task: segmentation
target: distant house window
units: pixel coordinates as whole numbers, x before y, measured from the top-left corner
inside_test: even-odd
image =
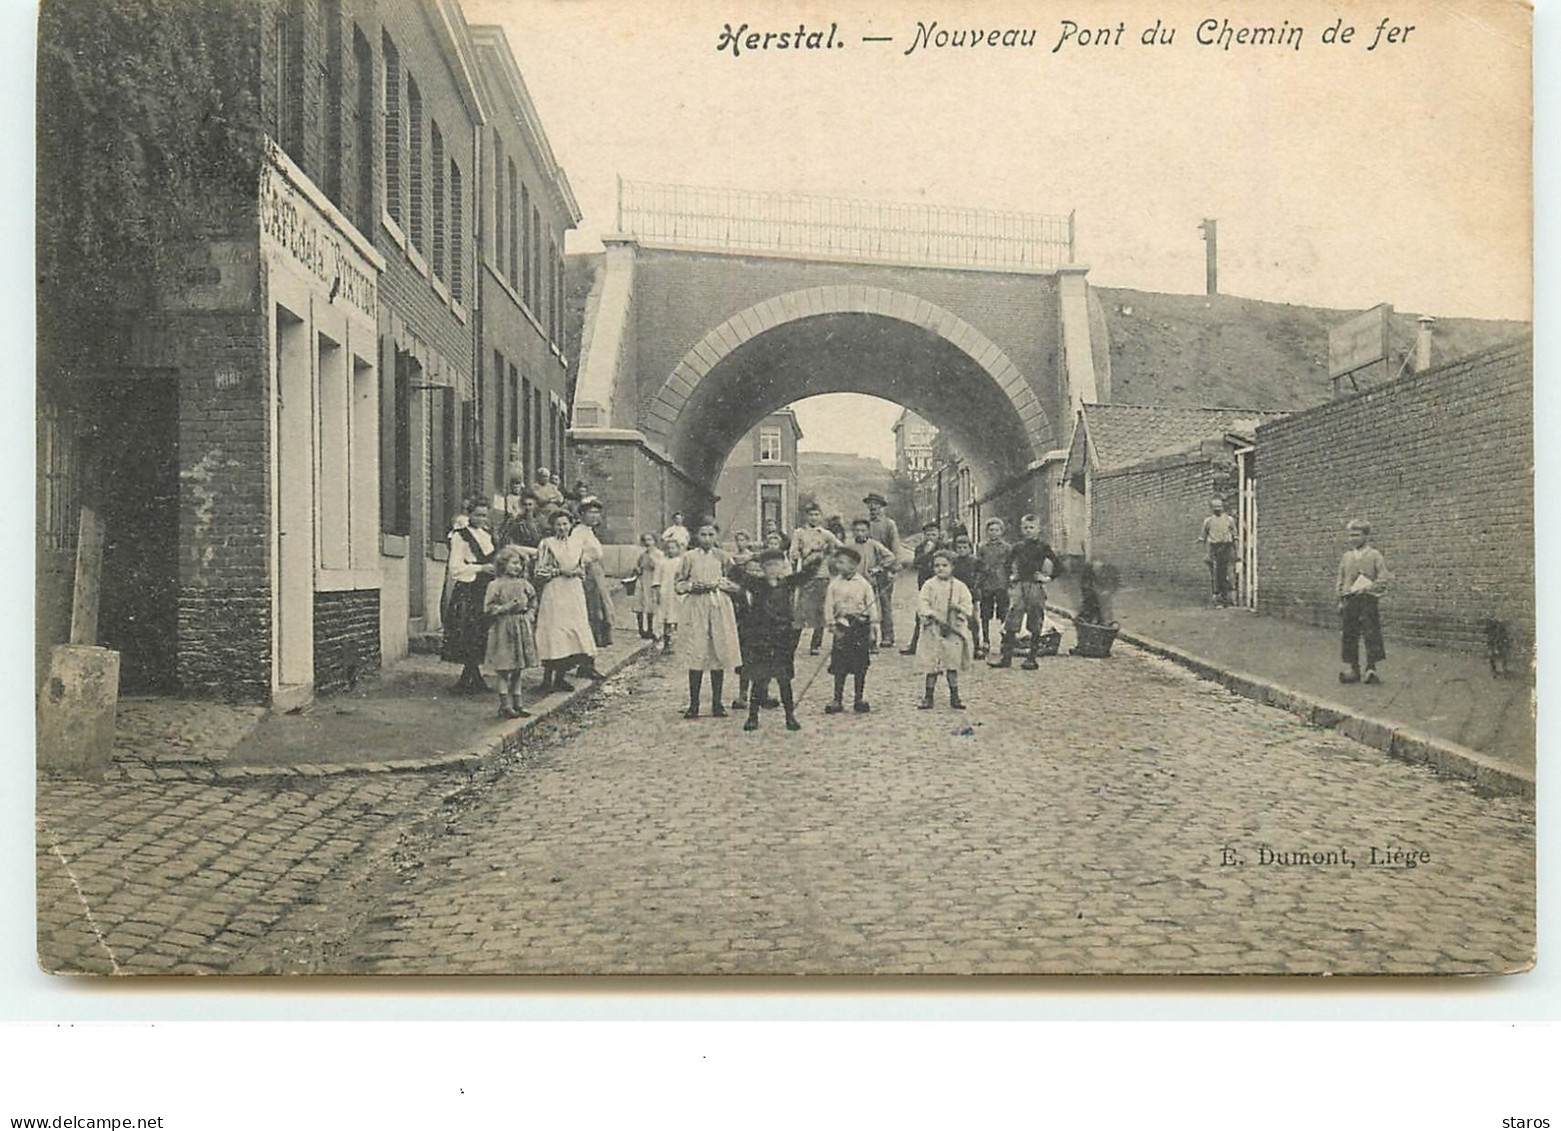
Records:
[[[385,105],[383,146],[385,154],[385,196],[386,210],[391,220],[398,225],[404,223],[403,202],[402,130],[402,84],[398,50],[387,34],[382,40],[385,72]]]
[[[412,245],[421,253],[427,253],[424,201],[424,130],[423,105],[419,88],[415,80],[408,76],[407,89],[409,139],[408,152],[408,180],[410,197],[408,237]]]
[[[763,463],[779,463],[783,460],[782,445],[782,433],[778,427],[765,427],[760,429],[759,440],[759,461]]]

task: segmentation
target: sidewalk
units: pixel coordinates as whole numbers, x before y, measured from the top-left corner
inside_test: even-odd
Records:
[[[534,690],[541,676],[536,670],[526,673],[523,695],[530,719],[510,720],[497,715],[497,692],[468,696],[452,690],[460,669],[433,656],[415,654],[387,666],[379,677],[350,692],[321,697],[296,713],[276,713],[264,708],[165,698],[131,698],[120,702],[114,758],[123,776],[132,780],[210,780],[424,770],[471,766],[519,748],[526,730],[599,685],[571,677],[575,691],[539,699]],[[596,657],[599,669],[610,676],[650,647],[638,638],[633,627],[615,627],[613,644]]]
[[[1339,684],[1338,631],[1234,609],[1220,610],[1157,591],[1125,588],[1116,595],[1113,610],[1124,640],[1189,663],[1276,684],[1330,710],[1339,707],[1369,723],[1410,731],[1471,750],[1532,780],[1535,766],[1535,726],[1532,679],[1519,675],[1496,679],[1482,654],[1428,648],[1394,640],[1389,630],[1380,686]],[[1064,610],[1077,609],[1077,589],[1067,577],[1056,584],[1051,595]]]

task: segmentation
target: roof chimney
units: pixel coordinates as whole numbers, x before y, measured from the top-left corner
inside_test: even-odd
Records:
[[[1200,225],[1206,245],[1206,293],[1211,296],[1218,294],[1217,279],[1217,243],[1216,236],[1217,220],[1206,218]]]
[[[1431,349],[1432,343],[1432,329],[1435,319],[1428,315],[1422,315],[1417,319],[1419,326],[1416,343],[1415,358],[1415,366],[1416,372],[1423,372],[1431,367],[1432,359]]]

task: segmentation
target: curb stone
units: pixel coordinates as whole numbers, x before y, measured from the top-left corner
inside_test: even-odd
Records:
[[[388,759],[358,763],[299,763],[268,765],[227,765],[216,759],[181,758],[151,765],[138,760],[120,763],[120,778],[131,781],[168,780],[211,782],[253,782],[272,779],[318,778],[327,776],[433,772],[461,769],[475,771],[521,749],[523,733],[600,685],[584,681],[563,698],[551,698],[546,709],[505,728],[481,744],[460,752],[413,759]],[[649,651],[652,643],[641,641],[608,666],[604,674],[610,678]]]
[[[1424,765],[1442,775],[1467,780],[1486,793],[1535,799],[1535,777],[1521,769],[1503,764],[1485,754],[1408,726],[1362,714],[1353,708],[1313,696],[1222,666],[1172,645],[1120,628],[1117,640],[1180,665],[1202,679],[1220,684],[1232,693],[1292,713],[1309,724],[1336,731],[1361,744],[1377,749],[1395,760]],[[1074,612],[1048,603],[1048,611],[1072,621]]]

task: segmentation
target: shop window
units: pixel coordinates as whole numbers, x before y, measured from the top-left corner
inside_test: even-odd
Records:
[[[495,350],[492,358],[491,379],[493,414],[493,433],[494,447],[499,463],[499,477],[504,479],[503,463],[508,424],[507,419],[509,404],[505,388],[506,367],[504,357],[499,351]]]
[[[521,445],[521,458],[524,464],[528,478],[534,473],[535,467],[540,466],[540,457],[533,443],[533,407],[531,383],[528,379],[522,378],[520,383],[522,424],[520,437]]]
[[[448,535],[457,507],[459,468],[457,461],[457,409],[454,389],[448,386],[429,388],[428,438],[430,459],[428,463],[427,495],[429,502],[429,523],[427,532],[430,543],[443,543]]]
[[[532,450],[536,466],[549,466],[544,446],[543,394],[539,386],[533,385],[531,393],[532,403],[532,421],[533,425]]]
[[[378,375],[372,361],[353,356],[351,416],[349,428],[351,483],[348,517],[351,561],[355,569],[372,569],[378,560],[379,548],[378,538],[379,526],[374,513],[379,474],[378,448]]]
[[[318,474],[315,503],[318,520],[318,566],[322,569],[346,569],[351,567],[349,526],[350,504],[350,440],[351,406],[345,355],[341,345],[324,335],[317,335]]]
[[[511,364],[508,369],[508,376],[503,395],[509,406],[508,417],[509,431],[505,438],[504,449],[505,460],[521,460],[520,447],[520,378],[516,366]]]
[[[422,368],[411,355],[401,350],[395,350],[390,395],[381,410],[386,426],[382,429],[381,492],[381,520],[385,533],[408,536],[411,532],[412,458],[412,417],[414,386],[422,385]]]

